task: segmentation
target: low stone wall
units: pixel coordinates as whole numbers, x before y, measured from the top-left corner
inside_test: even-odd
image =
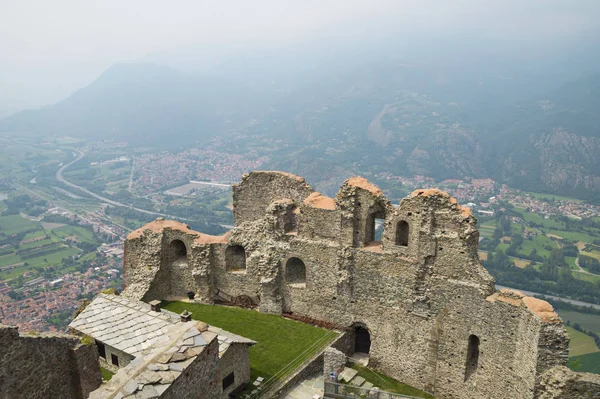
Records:
[[[294,373],[284,380],[276,384],[273,388],[269,389],[262,394],[261,397],[266,398],[283,398],[287,392],[293,388],[296,385],[305,379],[323,373],[324,363],[324,353],[327,349],[336,345],[340,340],[344,341],[346,332],[341,332],[339,336],[328,346],[303,363],[301,367]]]
[[[87,398],[90,392],[98,387],[102,381],[98,361],[98,357],[95,345],[83,345],[78,337],[59,334],[29,335],[20,335],[17,328],[0,325],[0,347],[2,352],[0,356],[0,399],[40,399],[65,398],[80,399]]]

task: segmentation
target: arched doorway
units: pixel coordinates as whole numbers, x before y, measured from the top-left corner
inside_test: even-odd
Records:
[[[354,352],[360,353],[369,354],[371,345],[370,333],[365,327],[361,326],[357,326],[354,328],[355,336],[355,345]]]

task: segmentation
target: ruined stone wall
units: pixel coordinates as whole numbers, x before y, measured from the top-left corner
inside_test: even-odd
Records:
[[[234,374],[234,383],[223,391],[223,396],[226,397],[233,391],[244,385],[250,381],[250,365],[248,351],[248,345],[239,343],[232,343],[222,356],[219,363],[221,379],[223,380],[226,376],[233,372]]]
[[[283,172],[254,171],[253,173],[244,175],[241,182],[233,186],[233,191],[234,219],[235,225],[240,225],[245,222],[258,220],[264,217],[266,209],[273,201],[281,199],[290,199],[296,202],[300,203],[314,191],[313,188],[306,184],[304,178]]]
[[[58,399],[67,398],[82,399],[88,397],[89,393],[100,385],[102,380],[95,345],[82,345],[78,337],[63,335],[19,335],[17,327],[0,326],[0,347],[2,351],[0,358],[0,399],[47,399],[54,398]]]
[[[546,371],[542,376],[539,387],[538,396],[539,399],[591,399],[600,398],[600,375],[587,373],[577,373],[563,366],[557,366]]]
[[[360,177],[347,180],[333,199],[314,192],[301,178],[279,173],[259,172],[246,175],[234,189],[234,211],[236,226],[225,238],[195,239],[189,261],[195,290],[207,293],[222,291],[230,296],[247,295],[254,299],[262,312],[274,313],[291,312],[349,328],[365,327],[371,335],[370,364],[395,378],[444,398],[534,398],[544,372],[552,367],[565,364],[568,339],[562,323],[548,303],[513,292],[495,292],[494,280],[482,266],[477,256],[478,234],[475,220],[469,209],[460,207],[453,198],[438,190],[417,190],[396,206],[391,205],[378,188]],[[227,266],[226,248],[233,245],[244,247],[246,269],[233,271]],[[156,271],[143,273],[157,287],[153,294],[161,299],[175,293],[172,288],[160,292],[161,281],[169,281]],[[152,232],[141,232],[127,241],[146,240],[153,245],[166,242],[153,238]],[[381,240],[374,241],[375,219],[385,219]],[[174,237],[179,234],[195,234],[172,227],[161,231],[162,237]],[[161,248],[146,248],[149,253],[161,252]],[[133,271],[141,265],[126,261]],[[211,296],[206,293],[203,300],[210,302]],[[146,247],[139,242],[136,252]],[[128,285],[131,273],[126,271]]]

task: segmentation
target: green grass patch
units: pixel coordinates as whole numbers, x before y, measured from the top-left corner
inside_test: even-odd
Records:
[[[578,312],[575,311],[558,309],[557,312],[564,322],[569,321],[571,325],[578,323],[583,329],[595,332],[595,333],[600,334],[600,315],[591,314]]]
[[[599,260],[600,260],[600,251],[597,251],[595,250],[590,252],[582,251],[581,254],[583,255],[595,258]]]
[[[546,232],[550,234],[556,235],[575,242],[580,241],[588,243],[592,243],[594,241],[595,237],[591,235],[583,233],[577,232],[570,232],[562,230],[553,229]]]
[[[114,373],[102,367],[100,367],[102,378],[105,381],[110,381]]]
[[[42,230],[38,230],[30,233],[28,233],[24,236],[23,241],[43,236],[47,233],[46,232]]]
[[[522,248],[519,252],[525,255],[529,255],[533,249],[536,249],[537,253],[542,256],[545,257],[549,256],[550,252],[546,247],[556,248],[557,244],[551,239],[545,236],[539,234],[530,240],[524,240],[521,246]]]
[[[600,374],[600,352],[595,352],[597,353],[592,353],[578,356],[570,357],[569,360],[569,366],[577,371],[582,372],[587,372],[591,373]],[[578,367],[573,367],[574,363],[576,363]]]
[[[24,249],[29,249],[41,247],[41,246],[51,244],[57,241],[55,241],[51,239],[44,239],[40,240],[24,244],[21,244],[19,249],[26,250]]]
[[[572,270],[579,270],[579,269],[576,264],[576,257],[565,257],[565,260]]]
[[[299,365],[330,343],[337,335],[336,331],[327,330],[284,318],[277,315],[265,314],[252,310],[230,307],[179,302],[166,302],[162,307],[176,313],[180,313],[187,309],[192,313],[192,318],[257,341],[257,344],[251,347],[249,352],[250,356],[251,380],[253,381],[260,376],[267,381],[289,364]],[[275,378],[280,379],[286,377],[285,373]],[[293,367],[289,371],[293,371]]]
[[[592,353],[600,351],[600,350],[595,343],[593,338],[590,336],[574,329],[570,327],[566,326],[566,329],[570,337],[569,352],[569,356],[577,356],[585,354]]]
[[[93,242],[95,241],[93,235],[92,231],[85,228],[78,226],[74,226],[69,225],[54,229],[53,228],[53,233],[55,233],[58,237],[62,238],[74,236],[77,236],[80,241]]]
[[[363,366],[356,363],[350,363],[351,367],[358,371],[358,375],[362,377],[367,381],[372,383],[383,391],[418,397],[422,398],[433,399],[432,395],[398,381],[390,377]]]
[[[532,222],[542,226],[546,229],[554,229],[559,230],[564,227],[564,223],[558,221],[551,217],[547,219],[539,214],[531,212],[523,212],[523,218],[528,222]]]
[[[594,283],[597,283],[600,279],[600,275],[582,273],[578,271],[573,271],[572,275],[575,279],[587,281]]]
[[[528,194],[530,197],[540,199],[538,200],[543,200],[547,202],[551,202],[552,200],[553,199],[559,201],[571,201],[579,203],[583,202],[583,201],[575,198],[562,196],[558,195],[541,193],[529,192],[524,192],[524,194]]]
[[[3,234],[10,235],[34,229],[40,227],[39,223],[31,221],[27,219],[23,218],[19,215],[0,216],[0,230]]]

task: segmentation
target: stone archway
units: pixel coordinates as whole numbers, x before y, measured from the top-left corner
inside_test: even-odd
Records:
[[[354,350],[355,353],[360,353],[369,354],[371,346],[371,337],[369,331],[364,326],[360,325],[356,325],[354,328],[355,341]]]

